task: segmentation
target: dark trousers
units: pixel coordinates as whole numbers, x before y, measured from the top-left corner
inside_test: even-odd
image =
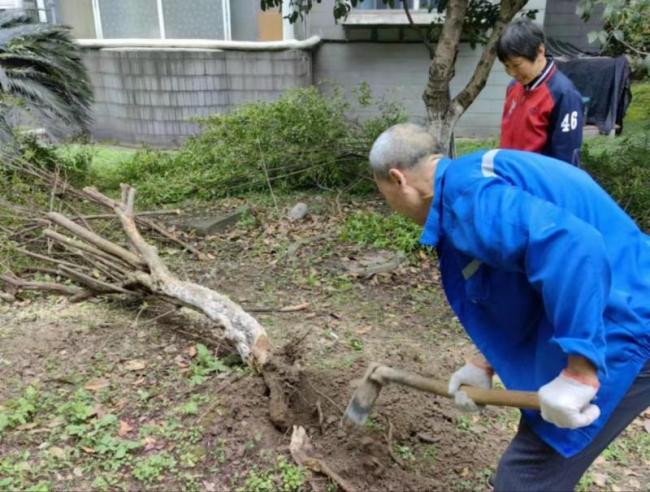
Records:
[[[522,419],[517,433],[499,462],[494,483],[494,492],[568,492],[573,491],[581,477],[590,465],[607,446],[640,414],[650,406],[650,362],[648,362],[605,425],[587,448],[570,458],[564,458],[534,434]]]

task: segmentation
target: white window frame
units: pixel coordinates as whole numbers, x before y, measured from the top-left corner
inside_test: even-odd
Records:
[[[12,0],[6,1],[6,0],[0,4],[0,8],[5,9],[18,9],[22,8],[22,1],[24,0]]]
[[[222,0],[224,27],[224,40],[228,41],[232,40],[231,27],[230,2],[232,0]],[[99,4],[99,0],[92,0],[92,7],[95,27],[96,39],[104,39],[101,18],[101,14]],[[163,0],[156,0],[156,5],[160,37],[157,39],[168,39],[166,35],[165,28]],[[15,0],[18,2],[22,2],[22,0]]]
[[[385,25],[393,25],[398,26],[411,24],[406,15],[401,4],[390,9],[352,9],[348,15],[341,23],[346,26],[362,26]],[[413,7],[409,9],[414,24],[419,25],[428,25],[434,22],[441,23],[444,19],[444,13],[438,13],[435,9],[431,12],[426,9],[420,8],[420,0],[413,0]]]
[[[380,11],[381,12],[390,12],[398,10],[404,10],[401,0],[397,0],[397,4],[393,7],[382,9],[359,9],[359,11],[370,12]],[[413,7],[408,8],[412,12],[419,10],[424,10],[428,12],[429,10],[428,8],[424,8],[420,7],[422,0],[413,0]],[[375,0],[375,6],[377,2],[383,2],[383,0]]]
[[[400,0],[398,0],[398,3],[395,7],[383,9],[361,9],[359,10],[371,11],[375,10],[382,11],[388,11],[403,10],[403,7]],[[421,0],[413,0],[413,7],[409,9],[411,10],[409,11],[414,11],[421,10],[420,3],[421,5]],[[384,0],[375,0],[376,3],[378,1],[381,2]]]
[[[38,14],[39,20],[42,23],[47,23],[48,19],[47,18],[47,12],[46,7],[45,0],[37,0],[36,2],[36,6]]]

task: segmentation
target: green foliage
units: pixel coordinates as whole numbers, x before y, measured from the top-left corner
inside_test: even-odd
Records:
[[[438,454],[438,451],[435,445],[429,445],[425,446],[421,453],[422,459],[430,464],[435,462],[437,458]]]
[[[119,168],[132,159],[136,152],[134,149],[119,148],[101,145],[77,144],[67,144],[63,145],[58,145],[55,149],[56,156],[60,163],[64,163],[84,162],[84,169],[87,174],[83,184],[91,184],[101,190],[108,190],[119,189],[120,181],[120,175]]]
[[[407,445],[395,445],[394,449],[396,453],[402,460],[407,461],[415,461],[415,456],[411,447]]]
[[[58,407],[57,412],[59,416],[63,417],[65,421],[71,425],[77,425],[85,423],[94,413],[94,401],[91,394],[85,390],[78,390],[69,401]]]
[[[347,217],[340,234],[342,240],[356,243],[363,246],[370,246],[376,248],[411,253],[420,248],[419,239],[421,232],[421,228],[411,220],[397,214],[386,216],[373,212],[356,212]]]
[[[198,415],[199,406],[207,401],[208,397],[204,395],[198,394],[194,394],[190,400],[178,406],[176,410],[179,414],[184,415]]]
[[[612,442],[602,453],[602,457],[608,461],[612,461],[627,466],[631,460],[639,459],[640,458],[646,460],[650,459],[650,434],[642,431],[635,433],[630,433]]]
[[[164,472],[171,471],[176,467],[176,459],[164,451],[136,461],[132,473],[135,478],[146,483],[151,483],[155,481],[160,481],[164,476]]]
[[[38,410],[40,397],[38,390],[33,386],[28,386],[24,391],[21,397],[14,400],[6,401],[0,408],[0,436],[2,436],[3,430],[26,424],[31,421],[34,415]]]
[[[93,98],[89,78],[80,56],[80,50],[69,34],[68,28],[58,25],[35,22],[23,12],[10,10],[0,13],[0,101],[6,101],[8,96],[19,101],[27,108],[34,110],[50,123],[55,122],[64,126],[73,125],[85,131],[90,121],[90,107]],[[6,116],[0,103],[0,128],[5,128],[5,131],[0,130],[0,141],[12,138],[6,131]]]
[[[90,167],[92,160],[92,153],[88,150],[81,150],[77,152],[62,155],[58,153],[54,147],[46,146],[42,144],[33,136],[28,135],[18,138],[20,155],[24,160],[32,164],[52,172],[56,173],[71,184],[78,187],[82,187],[90,183]]]
[[[458,157],[462,156],[476,151],[497,148],[499,144],[497,139],[491,139],[481,140],[470,138],[466,138],[462,139],[455,139],[456,153]]]
[[[288,463],[284,457],[278,457],[277,461],[274,467],[264,471],[259,471],[256,467],[250,470],[242,487],[238,488],[236,492],[299,492],[305,490],[306,476],[303,468]]]
[[[580,0],[578,14],[587,20],[596,6],[603,6],[602,20],[604,25],[602,30],[590,32],[587,37],[590,43],[598,41],[604,54],[612,56],[626,54],[633,58],[633,65],[640,69],[641,73],[650,73],[650,24],[648,20],[650,13],[650,0]]]
[[[141,443],[116,437],[119,425],[117,416],[110,414],[105,415],[99,419],[95,418],[96,414],[93,397],[86,390],[78,390],[69,401],[57,407],[57,414],[64,419],[67,424],[64,431],[65,435],[77,439],[79,444],[82,448],[91,449],[98,455],[103,457],[101,467],[106,470],[119,470],[127,459],[130,451],[141,447]]]
[[[201,384],[208,375],[215,372],[227,372],[231,369],[221,361],[212,355],[205,345],[201,344],[196,344],[197,353],[190,367],[190,384],[193,385]]]
[[[650,120],[650,82],[638,83],[633,84],[631,89],[632,93],[632,101],[625,116],[624,125],[624,131],[627,135],[629,125],[648,123]]]
[[[50,482],[46,481],[38,481],[37,472],[30,462],[31,456],[29,451],[24,451],[18,454],[7,454],[0,457],[0,490],[6,491],[17,490],[35,492],[48,492],[52,487]]]
[[[583,156],[583,166],[614,198],[619,204],[637,223],[644,231],[650,231],[650,162],[647,158],[650,153],[650,125],[643,131],[617,139],[606,147],[600,148],[595,144],[591,147],[588,142],[585,146]]]
[[[455,424],[457,428],[458,429],[462,431],[468,431],[471,427],[471,422],[468,416],[464,415],[458,415],[455,419]]]
[[[282,457],[280,457],[277,462],[276,466],[280,473],[282,486],[281,489],[284,492],[295,492],[302,489],[306,481],[305,473],[303,468],[290,464]]]
[[[312,188],[335,188],[346,187],[368,176],[367,155],[372,143],[381,131],[394,124],[405,120],[405,114],[397,105],[385,102],[377,103],[380,114],[363,123],[352,121],[346,116],[354,107],[338,90],[327,96],[314,87],[289,90],[277,101],[246,104],[227,114],[217,114],[201,120],[202,134],[188,141],[178,152],[172,153],[147,150],[139,152],[113,175],[114,182],[127,182],[136,186],[143,201],[150,203],[173,203],[188,199],[206,200],[254,191],[267,191],[269,186],[278,191]],[[362,85],[357,92],[358,105],[365,107],[374,102],[367,86]]]

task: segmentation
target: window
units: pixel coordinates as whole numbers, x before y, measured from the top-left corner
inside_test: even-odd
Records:
[[[175,39],[194,38],[230,40],[230,4],[229,0],[173,0],[92,0],[97,38],[130,38]]]
[[[356,7],[363,10],[385,10],[398,9],[402,10],[403,6],[401,0],[395,0],[395,7],[391,7],[382,0],[362,0],[362,2]],[[435,7],[437,3],[437,0],[408,0],[408,6],[410,10],[428,10],[430,6]]]
[[[20,8],[23,1],[19,0],[0,0],[0,10],[5,9],[11,9]]]
[[[393,8],[385,4],[383,0],[363,0],[357,7],[352,9],[348,15],[341,23],[346,26],[402,26],[410,23],[404,11],[401,0],[395,0]],[[439,22],[444,18],[444,14],[439,14],[435,8],[439,0],[408,0],[408,6],[414,23],[420,25],[427,25],[433,22]]]

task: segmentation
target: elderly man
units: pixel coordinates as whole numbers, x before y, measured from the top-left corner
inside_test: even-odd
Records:
[[[509,389],[538,391],[542,412],[523,410],[518,432],[498,464],[494,489],[505,491],[549,491],[572,490],[588,466],[625,427],[650,404],[650,239],[585,172],[558,160],[529,152],[498,149],[474,153],[454,160],[441,156],[437,142],[419,125],[403,124],[392,127],[379,136],[370,151],[370,163],[377,185],[391,208],[424,226],[420,242],[437,248],[446,297],[483,357],[470,360],[450,378],[450,392],[456,392],[461,383],[490,387],[494,370]]]

